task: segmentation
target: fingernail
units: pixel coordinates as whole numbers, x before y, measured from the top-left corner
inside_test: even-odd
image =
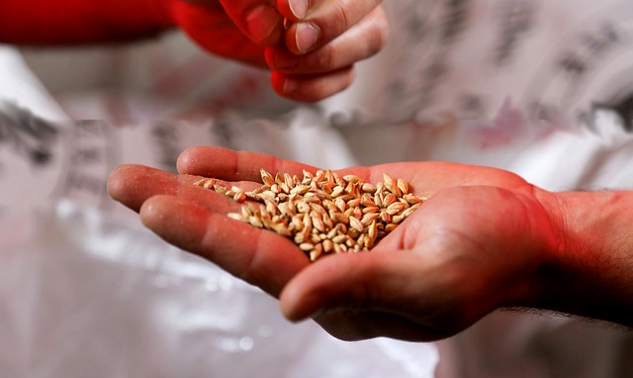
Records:
[[[311,50],[315,45],[318,40],[319,36],[319,31],[315,26],[310,23],[298,23],[296,31],[296,38],[297,50],[301,53],[305,53]]]
[[[250,11],[246,18],[247,29],[252,39],[259,42],[264,40],[274,31],[276,27],[281,21],[281,17],[274,8],[268,5],[261,5]]]
[[[297,81],[289,78],[286,78],[284,81],[283,90],[283,94],[286,95],[293,94],[291,93],[295,92],[298,87],[298,85]]]
[[[294,14],[297,19],[303,19],[306,15],[308,10],[309,4],[309,0],[289,0],[289,4],[291,12]]]

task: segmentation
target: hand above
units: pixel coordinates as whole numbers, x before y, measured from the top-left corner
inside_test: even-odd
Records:
[[[310,102],[320,100],[346,89],[354,81],[354,64],[379,52],[385,43],[388,32],[387,20],[379,0],[113,0],[106,2],[86,2],[82,0],[62,0],[61,4],[52,5],[46,0],[6,1],[0,13],[0,42],[22,45],[44,46],[87,44],[128,41],[153,37],[166,30],[178,27],[201,47],[214,54],[241,62],[272,69],[272,87],[282,96],[293,100]],[[55,6],[65,11],[50,13]]]
[[[290,0],[173,0],[172,12],[177,24],[195,41],[202,47],[215,54],[247,63],[269,68],[273,71],[272,86],[281,96],[298,101],[317,101],[341,91],[350,85],[354,77],[354,64],[378,52],[384,45],[388,32],[387,21],[379,0],[314,0],[310,1]]]

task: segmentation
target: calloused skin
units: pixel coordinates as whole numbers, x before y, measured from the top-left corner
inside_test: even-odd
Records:
[[[382,49],[388,37],[388,23],[380,0],[311,0],[304,9],[291,5],[296,0],[164,0],[170,2],[175,23],[203,48],[217,55],[272,69],[272,86],[279,95],[296,101],[311,102],[320,100],[346,89],[354,80],[354,64],[373,55]]]
[[[122,166],[113,171],[108,181],[108,191],[114,199],[139,212],[142,222],[166,241],[207,259],[229,272],[280,299],[281,310],[289,320],[298,321],[312,317],[328,332],[340,339],[356,340],[382,336],[406,340],[427,341],[441,339],[462,331],[489,313],[503,307],[525,306],[533,307],[543,295],[543,268],[554,264],[563,244],[558,229],[557,213],[543,204],[550,202],[550,194],[529,184],[516,175],[497,169],[447,163],[398,163],[345,169],[340,174],[352,173],[370,182],[382,181],[383,172],[408,181],[417,193],[433,193],[432,197],[416,212],[385,238],[369,253],[329,255],[312,263],[289,239],[226,217],[227,212],[236,211],[240,205],[215,192],[192,185],[200,176],[216,178],[249,190],[260,186],[259,169],[301,175],[303,168],[315,172],[314,167],[269,156],[209,147],[187,149],[179,158],[177,175],[139,165]]]

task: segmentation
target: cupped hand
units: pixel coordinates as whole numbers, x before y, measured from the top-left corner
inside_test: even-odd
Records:
[[[379,0],[223,0],[171,0],[174,19],[181,29],[202,47],[214,54],[257,66],[268,67],[272,70],[272,87],[282,96],[293,100],[309,102],[320,100],[346,89],[354,79],[354,64],[375,54],[384,46],[388,33],[387,20]]]
[[[192,185],[200,176],[213,177],[250,190],[259,186],[259,169],[301,175],[303,169],[316,170],[298,163],[258,154],[207,147],[189,149],[181,155],[178,165],[180,176],[142,166],[121,166],[109,178],[109,191],[113,198],[139,212],[144,224],[170,243],[208,259],[233,274],[280,298],[282,312],[291,320],[298,321],[312,317],[331,334],[347,341],[383,336],[401,339],[425,341],[443,338],[463,330],[487,314],[501,307],[530,305],[539,291],[539,273],[559,246],[555,223],[549,209],[542,204],[549,194],[527,183],[516,175],[497,169],[437,162],[399,163],[345,169],[340,174],[352,173],[369,182],[381,181],[383,172],[409,181],[415,193],[432,193],[432,197],[368,253],[327,255],[312,264],[289,239],[226,217],[227,212],[236,211],[239,206],[220,194]]]

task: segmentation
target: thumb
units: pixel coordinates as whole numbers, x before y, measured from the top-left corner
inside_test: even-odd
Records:
[[[396,252],[380,252],[332,255],[317,261],[302,271],[287,284],[280,296],[280,304],[282,312],[289,320],[298,321],[324,313],[346,309],[378,311],[399,314],[414,312],[419,300],[416,292],[424,286],[423,280],[415,280],[412,274],[412,256],[405,256],[402,251]]]

